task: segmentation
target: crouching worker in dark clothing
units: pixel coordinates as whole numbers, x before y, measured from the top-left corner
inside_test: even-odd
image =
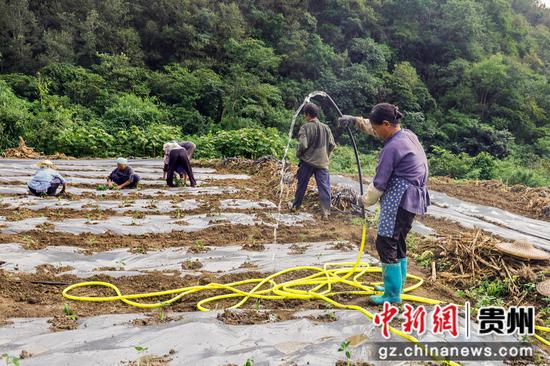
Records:
[[[183,142],[178,142],[178,145],[186,149],[189,161],[191,161],[193,155],[195,150],[196,150],[196,144],[191,141],[181,141]]]
[[[119,158],[116,160],[117,168],[113,170],[107,179],[109,188],[120,189],[133,189],[137,188],[140,177],[134,173],[133,169],[128,165],[127,159],[123,158]]]
[[[330,213],[331,201],[330,176],[328,168],[330,156],[336,145],[331,130],[326,124],[322,123],[318,120],[319,114],[319,109],[314,103],[307,103],[303,108],[304,117],[308,121],[301,128],[299,132],[299,144],[297,148],[296,156],[300,160],[297,175],[297,188],[294,201],[291,210],[296,211],[301,205],[311,176],[314,175],[319,194],[322,213],[324,218],[328,218]]]
[[[163,178],[161,179],[166,179],[166,175],[168,171],[168,167],[169,157],[170,151],[174,149],[184,148],[186,151],[190,166],[193,154],[196,149],[196,144],[190,141],[183,141],[181,142],[171,142],[164,144],[164,159]],[[176,171],[179,175],[185,186],[187,179],[187,175],[182,165],[177,167],[176,166]]]
[[[29,192],[36,196],[57,196],[63,194],[66,188],[66,181],[56,170],[56,166],[49,160],[45,160],[37,164],[38,169],[35,174],[28,183]],[[57,191],[60,186],[62,186],[62,188],[58,194]]]
[[[178,173],[182,179],[188,175],[191,187],[196,187],[196,181],[193,174],[190,161],[190,156],[188,150],[176,143],[166,143],[164,146],[165,157],[164,159],[166,179],[167,185],[171,187],[175,187],[174,178],[174,172]]]

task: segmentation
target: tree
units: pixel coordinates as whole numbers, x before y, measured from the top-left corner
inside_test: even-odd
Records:
[[[476,60],[483,54],[483,47],[487,42],[484,31],[483,7],[477,1],[469,0],[448,0],[441,7],[441,15],[434,20],[435,29],[434,30],[437,38],[436,45],[441,51],[441,58],[450,59],[463,58],[469,60]]]
[[[365,65],[369,71],[376,73],[381,73],[387,70],[388,61],[391,57],[391,51],[388,46],[384,45],[378,44],[371,38],[354,38],[351,42],[349,53],[350,61],[353,63],[360,63]]]
[[[435,107],[435,101],[422,81],[416,72],[415,68],[409,62],[403,62],[396,65],[392,73],[385,74],[385,83],[381,94],[380,99],[397,105],[401,109],[407,112],[419,111],[428,112]]]
[[[239,64],[247,71],[264,80],[268,81],[272,81],[276,78],[272,75],[277,71],[281,61],[281,57],[277,56],[272,48],[265,46],[264,42],[255,39],[249,38],[240,42],[232,38],[231,37],[225,47],[229,60],[229,64]]]
[[[20,71],[27,72],[33,69],[37,64],[34,55],[35,48],[40,45],[37,38],[38,29],[35,16],[29,9],[29,0],[0,0],[0,53],[2,56],[0,66],[0,71]]]

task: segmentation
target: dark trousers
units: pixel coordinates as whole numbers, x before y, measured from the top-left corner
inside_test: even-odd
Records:
[[[30,187],[28,187],[30,192],[34,195],[37,196],[46,196],[44,195],[51,196],[55,196],[57,192],[57,190],[61,184],[59,183],[51,183],[50,187],[48,188],[47,192],[38,192],[32,188]]]
[[[186,149],[189,160],[191,160],[194,152],[196,148],[196,144],[190,141],[184,141],[178,143],[180,146]]]
[[[192,187],[196,186],[196,182],[194,176],[186,149],[182,148],[183,149],[175,149],[170,152],[167,173],[166,181],[168,186],[173,187],[175,186],[174,181],[173,183],[174,172],[179,172],[181,171],[189,176],[190,184]]]
[[[137,188],[138,182],[140,181],[140,177],[138,175],[134,174],[132,181],[129,185],[125,186],[124,189],[133,189]],[[115,184],[120,185],[126,182],[127,180],[122,179],[118,180],[116,178],[112,180]]]
[[[398,259],[405,258],[407,250],[406,247],[406,238],[412,227],[415,216],[415,214],[407,211],[399,206],[396,218],[393,237],[391,238],[378,235],[375,243],[378,254],[382,263],[397,263]]]
[[[306,192],[309,181],[312,175],[314,175],[319,193],[321,208],[325,210],[330,209],[331,203],[330,177],[329,170],[325,168],[317,168],[301,161],[299,164],[299,168],[297,174],[297,187],[293,206],[300,207],[303,201],[304,196]]]

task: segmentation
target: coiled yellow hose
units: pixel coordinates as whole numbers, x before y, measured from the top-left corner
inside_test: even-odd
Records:
[[[175,303],[187,295],[203,291],[216,290],[224,290],[229,293],[200,300],[197,304],[197,308],[201,311],[209,311],[208,304],[225,299],[238,299],[237,303],[229,308],[234,309],[241,307],[250,299],[273,300],[295,299],[304,300],[322,300],[337,308],[355,310],[372,319],[374,315],[363,307],[356,305],[349,305],[338,302],[332,298],[337,295],[348,294],[365,296],[377,293],[373,287],[379,283],[361,283],[361,277],[367,273],[380,273],[382,268],[371,266],[367,263],[361,262],[366,240],[367,226],[363,224],[361,246],[355,262],[326,263],[323,267],[307,266],[301,266],[286,269],[264,278],[250,279],[225,284],[213,283],[205,285],[191,286],[164,291],[125,295],[113,284],[101,281],[91,281],[73,284],[64,289],[62,294],[65,298],[76,301],[98,302],[121,301],[134,307],[146,309],[159,308]],[[438,300],[407,294],[423,284],[423,278],[407,273],[407,278],[416,280],[416,283],[404,289],[404,293],[400,297],[405,301],[412,301],[433,305],[443,303]],[[75,289],[90,286],[101,286],[109,288],[115,292],[116,296],[99,297],[77,296],[69,293]],[[311,271],[315,273],[306,277],[277,283],[276,279],[280,276],[299,271]],[[417,338],[390,326],[391,333],[417,344],[421,344]],[[142,303],[135,300],[174,295],[169,300],[150,303]],[[337,284],[346,285],[354,289],[349,291],[333,292],[332,287]],[[538,340],[550,347],[550,342],[538,335],[534,335]],[[242,290],[238,288],[249,284],[256,284],[251,290]],[[550,328],[544,327],[536,327],[538,331],[549,332]],[[447,365],[459,366],[451,361],[446,361]]]

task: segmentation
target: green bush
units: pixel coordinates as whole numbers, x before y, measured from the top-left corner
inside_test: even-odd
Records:
[[[124,130],[120,130],[113,134],[110,134],[102,128],[100,124],[92,122],[93,123],[72,124],[66,128],[62,129],[56,140],[59,151],[63,151],[70,155],[77,157],[110,157],[119,156],[158,157],[162,156],[162,147],[165,142],[175,140],[179,140],[183,139],[181,131],[178,127],[160,124],[152,124],[143,129],[136,126],[132,126],[128,129]]]
[[[472,162],[472,166],[473,170],[477,172],[479,179],[488,180],[495,178],[495,169],[496,165],[495,160],[491,155],[486,152],[482,152],[474,158]]]
[[[17,97],[5,81],[0,80],[0,149],[17,145],[18,135],[22,132],[20,125],[33,118],[29,111],[29,103],[25,100]]]
[[[128,156],[151,157],[159,157],[163,155],[162,148],[164,143],[170,141],[182,139],[181,131],[178,127],[161,124],[151,124],[144,129],[134,125],[127,130],[120,130],[115,135],[115,139],[116,151],[118,155]]]
[[[357,174],[357,166],[354,152],[351,146],[340,145],[336,148],[331,157],[329,170],[333,173],[344,173]],[[377,153],[374,152],[369,154],[360,153],[359,157],[361,162],[362,170],[363,175],[374,175],[378,159]],[[290,154],[294,154],[293,150]]]
[[[43,94],[40,99],[33,102],[31,110],[34,115],[33,118],[19,121],[19,125],[22,131],[24,137],[28,144],[39,151],[49,154],[59,152],[63,152],[63,147],[58,145],[58,141],[61,131],[73,124],[77,113],[73,108],[66,96],[62,96]]]
[[[456,179],[498,179],[509,185],[521,184],[534,187],[537,186],[550,186],[550,180],[549,176],[550,168],[545,165],[543,159],[537,160],[536,156],[532,155],[532,161],[528,164],[524,161],[512,158],[504,160],[499,160],[484,151],[473,158],[464,153],[458,154],[454,154],[442,148],[435,146],[432,153],[429,158],[430,170],[430,174],[434,176],[449,176]]]
[[[265,155],[272,155],[277,157],[281,157],[283,153],[285,144],[284,138],[274,129],[263,129],[245,128],[237,130],[221,131],[193,138],[192,140],[197,144],[197,149],[195,155],[198,158],[238,157],[255,159]]]
[[[62,130],[58,137],[58,145],[60,150],[71,156],[80,157],[84,156],[93,157],[106,157],[113,156],[115,152],[115,138],[99,126],[91,124],[76,124]]]
[[[498,178],[508,185],[522,184],[530,187],[545,186],[550,186],[550,170],[543,165],[542,162],[534,162],[532,166],[528,166],[524,163],[514,159],[507,159],[502,161],[496,161],[495,171]]]
[[[24,98],[30,101],[37,99],[39,96],[37,85],[37,81],[35,76],[22,74],[18,73],[11,73],[9,74],[4,74],[0,75],[0,79],[4,80],[11,88],[15,94],[19,97]]]
[[[41,69],[41,74],[47,82],[49,91],[54,94],[65,95],[69,97],[73,103],[79,104],[90,107],[97,107],[98,101],[101,101],[108,97],[107,84],[106,80],[100,76],[82,67],[69,64],[52,63]]]
[[[453,178],[463,179],[467,177],[469,172],[471,172],[474,159],[465,153],[454,154],[438,146],[434,146],[433,151],[429,159],[429,167],[431,175],[440,176],[449,176]]]
[[[166,117],[166,113],[158,108],[155,98],[144,98],[131,94],[125,94],[116,98],[115,103],[105,111],[103,119],[110,133],[122,129],[126,129],[132,126],[144,127],[152,123],[162,123]]]

